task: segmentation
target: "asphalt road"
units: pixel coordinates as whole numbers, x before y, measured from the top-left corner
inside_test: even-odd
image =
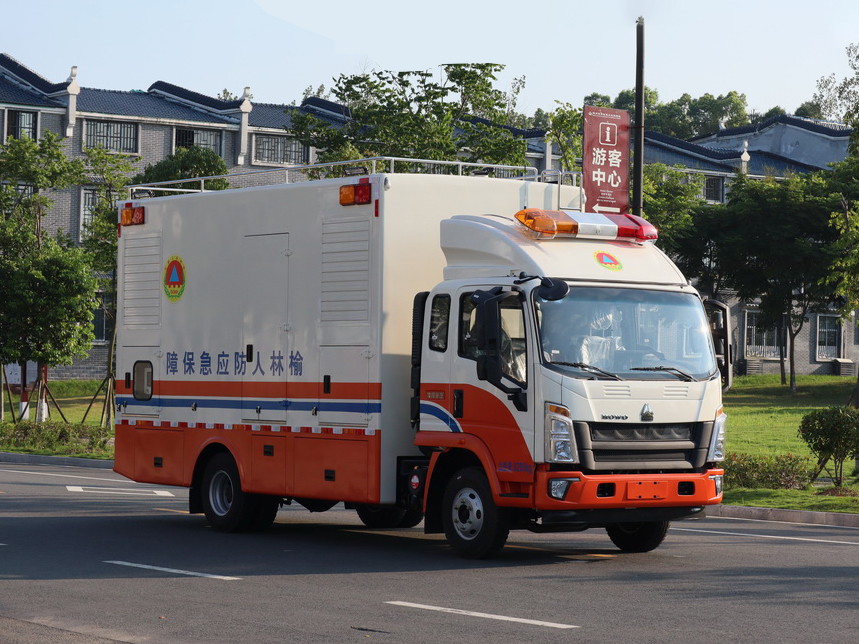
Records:
[[[282,509],[273,528],[262,534],[225,535],[207,528],[203,517],[188,515],[186,490],[133,483],[107,470],[0,463],[0,644],[212,643],[467,642],[633,642],[637,643],[752,642],[859,642],[859,529],[717,518],[675,523],[664,544],[651,554],[621,554],[600,529],[576,534],[536,535],[516,531],[499,557],[478,563],[457,558],[439,536],[424,536],[421,528],[377,532],[363,528],[354,512],[338,509],[315,515],[297,506]]]

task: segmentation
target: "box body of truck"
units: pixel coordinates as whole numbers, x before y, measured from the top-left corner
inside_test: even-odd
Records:
[[[252,509],[225,527],[240,529],[267,524],[281,500],[296,500],[317,511],[339,502],[365,510],[409,506],[426,511],[428,531],[444,530],[449,482],[462,470],[481,471],[506,526],[539,529],[614,524],[627,508],[664,509],[660,517],[679,518],[720,500],[721,471],[712,467],[721,389],[716,371],[685,378],[664,370],[659,357],[669,344],[693,363],[714,350],[695,313],[678,328],[666,319],[677,296],[702,311],[697,294],[664,255],[647,240],[600,237],[605,217],[580,213],[577,240],[529,230],[513,217],[518,212],[576,212],[582,207],[578,188],[534,181],[403,174],[376,175],[127,201],[122,207],[119,252],[116,471],[138,481],[191,487],[191,511],[205,511],[211,522],[240,493]],[[585,348],[563,362],[557,349],[537,345],[551,316],[570,326],[572,313],[556,314],[568,299],[544,299],[537,285],[548,276],[564,283],[580,299],[569,309],[591,317],[575,332]],[[598,364],[610,354],[648,369],[618,377]],[[480,338],[479,320],[495,320],[499,332]],[[550,450],[576,450],[573,460],[546,460]],[[552,426],[570,424],[569,438],[552,438]],[[513,371],[490,375],[505,353]],[[645,333],[645,345],[631,348],[631,336]],[[592,323],[603,304],[600,338]]]

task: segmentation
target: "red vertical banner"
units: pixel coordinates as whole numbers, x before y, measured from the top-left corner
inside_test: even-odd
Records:
[[[583,111],[584,127],[583,156],[583,184],[586,197],[586,210],[590,212],[600,212],[614,214],[625,214],[629,212],[630,116],[627,111],[608,108],[585,106]]]

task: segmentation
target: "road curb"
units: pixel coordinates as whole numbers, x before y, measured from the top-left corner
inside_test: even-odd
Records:
[[[85,467],[103,469],[112,469],[114,465],[114,460],[93,459],[44,455],[23,454],[19,453],[0,452],[0,462],[27,464],[60,465],[64,466]]]
[[[832,512],[818,512],[810,511],[725,505],[707,506],[707,517],[722,517],[811,524],[859,528],[859,514],[855,514]]]

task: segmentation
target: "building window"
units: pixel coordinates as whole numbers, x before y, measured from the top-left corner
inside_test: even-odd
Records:
[[[705,177],[704,190],[704,197],[707,201],[720,203],[724,201],[724,177]]]
[[[111,308],[112,299],[110,295],[103,292],[97,293],[97,303],[93,315],[93,319],[94,343],[109,343],[112,339],[114,326],[112,316],[109,312]]]
[[[7,110],[7,130],[6,134],[7,138],[11,136],[16,139],[29,138],[34,140],[38,137],[36,136],[37,128],[37,113],[35,112],[12,110]]]
[[[93,221],[95,209],[99,201],[99,192],[97,188],[83,188],[81,191],[81,205],[80,228],[80,239],[83,240],[88,234],[88,230]]]
[[[109,121],[86,121],[86,148],[101,147],[109,151],[130,154],[138,153],[138,128],[137,124]]]
[[[839,357],[839,336],[840,324],[838,316],[826,315],[818,315],[818,321],[817,344],[817,360],[832,360]]]
[[[265,135],[256,135],[254,141],[254,161],[262,163],[302,165],[308,163],[309,149],[293,138],[283,136]]]
[[[220,132],[212,130],[202,130],[182,128],[176,128],[175,144],[176,148],[186,148],[194,146],[209,149],[220,155]]]
[[[748,311],[746,317],[745,357],[772,358],[780,358],[780,347],[783,343],[779,343],[779,331],[777,326],[761,326],[759,323],[761,317],[759,313]]]

